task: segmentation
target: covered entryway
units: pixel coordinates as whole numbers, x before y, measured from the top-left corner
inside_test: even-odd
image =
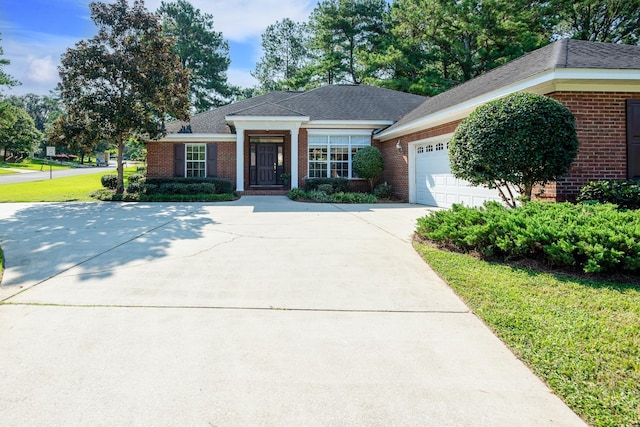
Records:
[[[284,170],[284,136],[249,136],[250,160],[250,186],[282,186],[284,183],[282,177]]]
[[[449,208],[455,203],[467,206],[479,206],[488,200],[502,200],[497,190],[472,186],[466,181],[456,178],[451,172],[448,154],[448,142],[450,137],[440,138],[427,142],[423,142],[414,146],[415,189],[416,203],[432,206],[445,207]]]

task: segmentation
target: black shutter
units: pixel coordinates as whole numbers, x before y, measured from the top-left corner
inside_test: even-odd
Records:
[[[213,143],[208,143],[206,149],[206,162],[207,160],[206,168],[208,177],[217,177],[217,144]]]
[[[185,177],[185,144],[174,144],[174,177]]]
[[[640,179],[640,99],[629,99],[627,102],[627,156],[628,178],[631,179]]]

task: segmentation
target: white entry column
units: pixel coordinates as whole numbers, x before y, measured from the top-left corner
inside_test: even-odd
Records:
[[[291,129],[291,188],[298,188],[298,178],[299,176],[298,171],[299,149],[298,151],[299,137],[299,131],[300,127],[298,126]]]
[[[244,191],[244,141],[245,129],[242,127],[236,127],[236,138],[237,136],[236,145],[236,191],[240,192]]]

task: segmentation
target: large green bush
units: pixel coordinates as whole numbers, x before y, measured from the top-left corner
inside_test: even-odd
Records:
[[[606,180],[602,181],[591,182],[582,187],[577,198],[578,202],[583,202],[596,201],[602,203],[610,203],[615,204],[622,209],[640,209],[640,181],[625,181]]]
[[[612,204],[587,205],[564,203],[550,203],[532,202],[513,209],[508,209],[495,202],[487,202],[483,208],[469,208],[454,204],[453,209],[435,212],[418,220],[417,234],[427,239],[466,252],[476,252],[486,257],[509,259],[529,258],[539,260],[552,266],[577,268],[589,273],[615,271],[640,272],[640,211],[620,211]]]
[[[577,153],[578,145],[573,115],[566,107],[551,98],[529,93],[516,93],[480,106],[459,124],[450,143],[449,152],[452,172],[456,177],[467,180],[474,185],[485,185],[499,190],[505,201],[511,206],[515,206],[518,193],[526,199],[530,200],[533,187],[538,184],[542,185],[558,179],[567,173]]]
[[[366,179],[369,183],[372,192],[374,191],[375,185],[382,175],[384,168],[383,158],[379,150],[376,147],[369,146],[359,149],[354,155],[352,161],[353,170],[357,175],[358,177]]]

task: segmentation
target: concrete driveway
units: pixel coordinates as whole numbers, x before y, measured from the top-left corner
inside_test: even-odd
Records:
[[[142,425],[267,426],[300,425],[569,426],[585,425],[505,348],[416,254],[409,241],[417,218],[427,209],[413,205],[330,205],[294,203],[283,197],[244,197],[237,202],[213,204],[117,204],[85,203],[0,205],[0,244],[5,250],[6,266],[0,297],[6,303],[0,307],[0,424],[5,425]]]

